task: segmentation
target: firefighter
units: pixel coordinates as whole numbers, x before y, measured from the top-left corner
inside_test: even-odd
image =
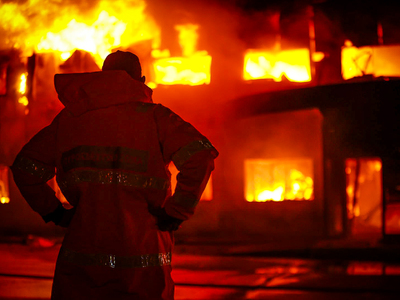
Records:
[[[59,99],[65,107],[54,119],[51,124],[40,131],[22,148],[11,167],[15,181],[21,193],[33,210],[40,214],[44,220],[67,228],[57,261],[52,290],[52,299],[174,299],[174,285],[171,275],[171,254],[173,246],[173,232],[179,228],[181,223],[191,217],[214,167],[214,160],[218,155],[217,151],[205,136],[165,106],[153,103],[151,89],[145,85],[139,60],[133,53],[118,51],[107,56],[100,72],[72,74],[56,74],[54,80]],[[60,189],[73,209],[64,208],[47,182],[55,176]],[[171,194],[169,166],[172,161],[179,171],[175,192]]]

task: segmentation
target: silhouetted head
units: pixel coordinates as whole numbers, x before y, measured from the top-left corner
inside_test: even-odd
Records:
[[[141,65],[138,57],[134,54],[130,52],[125,52],[119,50],[115,52],[108,55],[105,60],[103,64],[102,71],[115,70],[123,70],[127,72],[133,79],[140,81],[144,83],[146,77],[141,75]]]

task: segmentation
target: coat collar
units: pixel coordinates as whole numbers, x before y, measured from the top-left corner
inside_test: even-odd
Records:
[[[88,111],[126,103],[131,102],[143,102],[152,103],[152,90],[143,83],[132,78],[124,71],[116,70],[111,71],[105,71],[86,73],[56,74],[54,78],[55,88],[58,94],[58,98],[71,113],[76,116],[80,115]]]

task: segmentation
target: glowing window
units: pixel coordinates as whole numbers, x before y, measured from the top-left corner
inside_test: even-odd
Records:
[[[209,201],[213,199],[212,179],[212,176],[211,176],[202,195],[200,199],[202,201]],[[172,192],[174,192],[176,187],[177,182],[176,177],[179,172],[173,163],[170,163],[169,168],[169,170],[171,174],[171,186]]]
[[[356,77],[360,77],[364,75],[372,75],[375,77],[400,77],[400,45],[388,45],[355,47],[350,40],[346,40],[345,44],[342,48],[341,57],[342,77],[346,80]]]
[[[311,81],[310,53],[308,49],[294,49],[292,50],[288,50],[276,52],[277,51],[257,50],[248,50],[245,54],[243,76],[245,80],[264,79],[272,79],[277,82],[281,82],[284,75],[289,81],[296,82],[307,82]]]
[[[8,174],[8,167],[0,165],[0,202],[1,204],[5,204],[10,202],[9,193]]]
[[[286,160],[282,159],[246,159],[244,163],[245,181],[245,201],[252,202],[281,201],[286,200],[314,200],[313,177],[313,163],[311,159],[303,158]]]

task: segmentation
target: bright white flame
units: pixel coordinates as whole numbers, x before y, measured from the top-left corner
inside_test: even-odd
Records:
[[[23,74],[22,73],[20,77],[19,92],[22,95],[24,95],[26,92],[27,85],[26,87],[27,81],[27,75],[28,74],[24,73]]]
[[[1,205],[2,204],[6,204],[10,202],[10,198],[8,197],[1,197],[0,200]]]
[[[23,106],[27,106],[29,103],[28,98],[25,96],[23,96],[18,99],[18,103],[22,104]]]
[[[49,32],[47,33],[45,38],[43,38],[37,46],[39,52],[56,50],[61,52],[61,56],[63,60],[66,60],[72,52],[71,50],[76,49],[84,50],[93,54],[98,65],[101,65],[106,56],[111,52],[112,48],[120,45],[121,41],[121,37],[126,28],[127,24],[119,20],[115,16],[110,16],[108,12],[102,11],[99,15],[97,20],[90,26],[84,23],[78,22],[74,19],[73,19],[68,23],[66,28],[57,33]]]

